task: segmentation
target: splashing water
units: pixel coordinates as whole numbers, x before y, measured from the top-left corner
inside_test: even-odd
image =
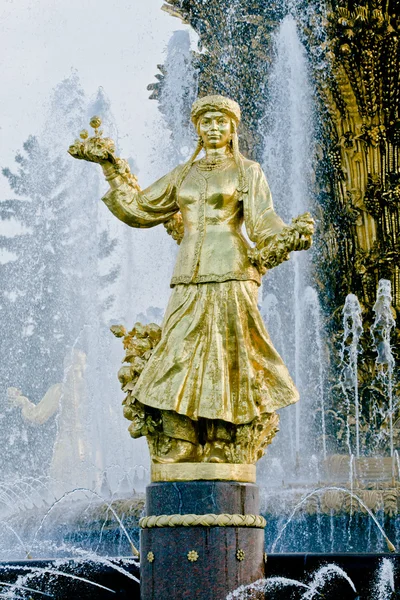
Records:
[[[50,544],[51,549],[55,551],[58,555],[61,552],[67,551],[74,557],[73,562],[79,565],[84,561],[80,559],[84,559],[85,563],[92,563],[103,567],[107,567],[123,575],[134,582],[139,583],[139,579],[134,575],[119,565],[120,559],[101,556],[92,551],[86,551],[76,546],[72,546],[64,542],[61,546]],[[68,557],[63,559],[58,559],[52,563],[58,568],[64,565],[71,565],[71,558]],[[124,563],[131,565],[138,566],[137,558],[123,558]],[[34,577],[34,573],[28,573],[24,576],[26,582],[30,580],[30,578]]]
[[[354,583],[344,570],[335,564],[330,564],[322,567],[316,571],[313,575],[312,581],[307,584],[299,581],[283,577],[273,577],[266,579],[261,579],[254,583],[246,586],[241,586],[227,596],[225,600],[243,599],[248,597],[247,592],[266,592],[274,590],[276,588],[281,589],[285,587],[292,586],[298,588],[305,588],[307,591],[301,596],[302,600],[311,600],[316,596],[323,597],[321,590],[331,581],[336,577],[342,578],[348,582],[353,592],[357,592]]]
[[[139,583],[139,579],[121,566],[118,559],[109,559],[99,556],[92,552],[86,552],[78,548],[74,548],[76,555],[84,557],[84,560],[75,558],[72,563],[70,558],[55,560],[50,567],[41,567],[13,564],[12,566],[0,564],[0,570],[6,572],[10,569],[14,571],[21,571],[25,574],[19,576],[15,584],[9,584],[0,582],[0,585],[8,585],[16,589],[27,590],[48,597],[53,597],[53,596],[27,586],[35,581],[42,580],[44,576],[49,575],[53,578],[61,578],[63,577],[96,587],[115,594],[115,591],[107,587],[80,576],[60,570],[63,566],[69,568],[73,567],[78,569],[89,564],[99,565],[110,568],[125,576],[136,583]],[[132,564],[137,565],[135,560],[124,559],[123,564],[130,565]],[[57,548],[58,551],[63,548]]]
[[[327,450],[326,441],[327,435],[325,419],[325,381],[324,362],[321,313],[318,295],[315,289],[308,285],[304,293],[304,305],[305,309],[310,315],[310,322],[312,325],[314,342],[317,350],[310,358],[311,361],[314,357],[315,363],[311,363],[311,367],[315,375],[314,380],[315,380],[312,392],[317,398],[320,405],[316,408],[320,411],[321,417],[321,424],[320,429],[321,433],[323,458],[326,459],[327,455]]]
[[[338,566],[334,564],[330,564],[320,568],[314,575],[313,580],[310,585],[311,590],[301,597],[305,600],[311,600],[316,593],[322,595],[318,590],[323,587],[333,579],[337,576],[342,578],[346,580],[349,584],[353,591],[356,592],[356,589],[354,583],[344,570]]]
[[[391,560],[384,558],[381,563],[375,587],[373,596],[374,600],[388,600],[389,597],[391,597],[391,592],[395,592],[394,570],[394,566]]]
[[[314,155],[313,90],[309,78],[309,67],[306,52],[299,38],[295,19],[291,16],[286,16],[274,35],[274,60],[269,77],[270,102],[266,112],[264,130],[264,154],[263,165],[271,190],[276,211],[287,222],[299,214],[311,209],[310,203],[312,171],[312,159]],[[317,397],[319,390],[310,391],[310,379],[319,380],[319,365],[313,373],[309,358],[315,354],[315,339],[311,339],[304,300],[307,286],[311,283],[311,252],[293,252],[289,262],[270,272],[264,286],[264,297],[267,293],[277,296],[282,333],[272,335],[273,343],[279,345],[279,336],[285,340],[285,348],[280,350],[300,393],[301,401],[282,412],[282,425],[280,437],[271,449],[272,454],[280,453],[287,466],[288,458],[286,448],[294,446],[294,463],[306,454],[315,451],[308,446],[315,436],[311,434],[309,414],[314,403],[321,404]],[[314,322],[311,329],[315,332]]]
[[[275,588],[281,588],[291,586],[298,588],[304,588],[308,590],[312,590],[310,586],[296,580],[284,577],[273,577],[271,578],[258,580],[252,584],[241,586],[227,595],[226,600],[243,599],[248,597],[247,592],[266,592],[274,589]]]
[[[115,591],[102,585],[85,578],[51,568],[33,567],[18,565],[13,564],[12,569],[19,571],[27,571],[32,574],[36,574],[41,575],[48,574],[75,580],[110,592],[115,594]],[[8,570],[9,566],[0,564],[0,570]]]
[[[167,54],[163,69],[166,73],[161,90],[159,101],[159,108],[165,119],[172,136],[168,141],[167,157],[169,161],[168,167],[174,168],[178,162],[185,162],[189,157],[195,138],[193,128],[190,121],[190,112],[191,106],[197,96],[197,72],[192,65],[191,44],[188,31],[175,31],[168,43]]]
[[[101,89],[93,103],[86,97],[74,73],[53,90],[45,126],[37,136],[37,144],[26,157],[30,167],[23,170],[25,196],[38,205],[29,231],[9,237],[11,243],[18,241],[19,255],[10,293],[16,293],[20,286],[19,280],[37,282],[37,294],[31,290],[25,301],[14,301],[11,305],[13,326],[7,325],[2,331],[3,351],[9,344],[9,359],[1,373],[0,404],[8,386],[20,388],[30,402],[30,408],[35,410],[41,402],[48,406],[48,394],[56,382],[62,390],[56,412],[43,415],[49,418],[36,422],[41,428],[30,427],[32,420],[17,406],[5,404],[5,412],[0,409],[5,437],[5,452],[0,467],[9,481],[24,474],[58,473],[57,495],[80,485],[100,489],[103,471],[114,463],[122,465],[146,463],[147,454],[140,451],[144,444],[133,444],[126,432],[127,426],[118,403],[120,392],[116,375],[121,357],[121,349],[113,341],[107,326],[110,318],[121,314],[121,302],[117,302],[123,271],[128,270],[136,278],[135,262],[121,249],[115,250],[126,228],[103,209],[100,200],[104,185],[98,167],[76,163],[67,156],[66,149],[77,134],[87,123],[87,115],[100,114],[107,134],[115,139],[117,135],[107,99]],[[63,370],[63,362],[71,349],[85,351],[87,359],[81,386],[73,385],[78,379],[72,372],[76,367],[72,364]],[[15,201],[16,220],[23,219],[20,202]],[[129,304],[132,298],[125,293],[124,305]],[[110,478],[111,491],[115,490],[114,480]]]
[[[33,550],[36,539],[39,532],[42,528],[46,519],[47,519],[53,509],[63,501],[64,499],[69,497],[75,493],[84,492],[89,493],[101,500],[106,504],[107,508],[113,515],[117,521],[121,529],[129,542],[132,552],[135,556],[139,556],[139,552],[133,543],[123,523],[120,518],[111,505],[101,495],[94,491],[87,488],[76,488],[76,489],[66,493],[60,498],[51,506],[43,517],[38,528],[35,533],[32,540],[31,545],[32,550]]]
[[[274,552],[277,545],[288,525],[289,525],[297,511],[308,499],[315,495],[321,494],[326,491],[339,491],[349,495],[350,497],[355,499],[369,515],[386,541],[388,548],[391,552],[396,552],[396,548],[391,542],[382,527],[373,513],[360,497],[346,488],[335,486],[326,486],[315,490],[306,495],[294,508],[291,514],[272,545],[271,549],[271,553]]]
[[[275,294],[271,293],[267,293],[262,301],[261,312],[263,318],[266,324],[267,330],[274,342],[275,347],[282,357],[288,357],[287,339],[285,335],[285,330],[283,322],[284,315],[281,310],[280,304]],[[286,430],[293,432],[295,429],[295,411],[291,409],[284,412],[281,416],[283,424],[282,432],[285,437],[285,446],[290,449],[290,454],[294,463],[296,455],[295,439],[293,435],[285,435]],[[279,453],[275,460],[280,462],[280,455],[279,450],[275,451]],[[274,454],[274,447],[272,451]]]
[[[390,456],[394,457],[393,420],[394,412],[398,406],[394,401],[394,394],[393,390],[395,361],[391,345],[391,333],[396,324],[392,311],[392,306],[391,283],[389,280],[381,279],[378,285],[377,298],[373,308],[375,315],[374,321],[371,327],[371,333],[375,349],[377,353],[376,364],[379,373],[378,377],[382,380],[389,405],[388,410],[389,427],[390,449]]]
[[[0,581],[0,587],[3,586],[15,589],[16,590],[30,591],[41,596],[50,597],[48,598],[53,598],[53,596],[35,589],[18,584],[11,584],[6,582]],[[5,598],[8,595],[4,595]]]
[[[12,533],[18,541],[25,554],[26,557],[30,558],[30,554],[26,547],[25,543],[23,541],[20,536],[15,530],[14,528],[9,525],[6,521],[1,521],[0,523],[2,527],[4,527]]]
[[[360,455],[360,412],[359,399],[358,376],[358,357],[361,351],[359,341],[363,332],[362,317],[362,311],[357,297],[353,294],[349,294],[346,298],[343,310],[343,326],[344,332],[340,356],[341,360],[341,386],[346,399],[347,407],[347,442],[350,455],[352,452],[350,430],[351,404],[351,398],[348,393],[351,391],[354,403],[356,435],[356,455],[358,459]]]

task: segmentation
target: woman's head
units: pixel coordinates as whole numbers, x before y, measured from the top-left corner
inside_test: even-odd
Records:
[[[247,190],[247,184],[244,169],[243,158],[239,151],[237,130],[241,117],[241,113],[239,105],[234,101],[221,95],[211,95],[197,99],[192,106],[191,117],[193,123],[199,136],[198,143],[194,153],[186,165],[181,174],[179,186],[187,174],[196,158],[202,149],[215,149],[224,147],[228,145],[233,155],[234,160],[238,167],[239,171],[239,186],[238,190],[242,192]]]
[[[194,102],[191,113],[191,117],[204,148],[219,148],[225,146],[232,141],[232,136],[236,134],[237,126],[240,121],[240,107],[235,101],[220,95],[213,95],[200,98]]]
[[[224,147],[231,142],[233,130],[232,119],[225,113],[221,111],[211,110],[201,114],[198,119],[196,128],[204,148],[216,149]]]

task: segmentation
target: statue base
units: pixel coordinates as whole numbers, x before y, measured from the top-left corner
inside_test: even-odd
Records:
[[[141,600],[152,600],[170,598],[176,600],[225,600],[228,594],[243,585],[248,585],[264,577],[264,534],[265,520],[259,516],[259,489],[255,484],[226,481],[177,481],[151,483],[146,490],[146,517],[141,520]],[[264,598],[263,593],[255,592],[246,598]]]

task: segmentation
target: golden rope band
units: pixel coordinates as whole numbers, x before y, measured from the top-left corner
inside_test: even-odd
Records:
[[[190,463],[162,464],[152,463],[151,468],[151,482],[168,481],[184,481],[201,480],[236,481],[254,483],[256,480],[256,466],[252,464],[204,463]]]
[[[248,515],[234,514],[209,514],[203,515],[189,514],[185,515],[176,514],[172,515],[158,515],[144,517],[139,520],[139,526],[143,528],[168,527],[194,527],[198,526],[209,527],[240,527],[265,528],[266,524],[266,520],[262,516],[247,514]]]

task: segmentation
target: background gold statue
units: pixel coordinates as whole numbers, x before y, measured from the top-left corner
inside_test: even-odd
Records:
[[[9,399],[13,406],[20,408],[23,419],[35,426],[42,426],[57,413],[57,432],[50,465],[49,474],[52,480],[51,488],[54,493],[60,495],[77,487],[93,487],[94,482],[91,473],[92,453],[87,441],[84,422],[84,413],[87,402],[87,395],[85,378],[86,362],[86,354],[82,351],[74,348],[66,354],[64,361],[64,376],[62,381],[51,386],[40,401],[36,404],[31,401],[17,388],[8,388],[7,392]]]
[[[196,149],[190,160],[142,191],[126,162],[114,156],[114,143],[97,131],[101,123],[97,117],[91,120],[96,135],[90,139],[85,130],[69,151],[73,157],[100,163],[111,188],[102,200],[115,216],[132,227],[151,227],[163,223],[180,246],[171,284],[172,292],[162,326],[137,324],[129,334],[121,327],[114,328],[115,335],[123,337],[128,366],[121,369],[119,376],[124,390],[129,393],[124,401],[124,415],[132,421],[130,432],[133,437],[147,435],[153,462],[164,463],[187,462],[256,463],[277,431],[278,417],[275,411],[298,400],[298,393],[282,360],[272,345],[257,306],[258,287],[266,270],[288,259],[290,251],[310,248],[314,222],[308,213],[294,220],[287,227],[274,211],[269,187],[259,164],[244,157],[239,151],[237,130],[240,120],[240,109],[237,103],[222,96],[207,96],[197,100],[192,107],[192,120],[199,136]],[[250,240],[256,244],[253,249],[242,233],[243,222]],[[196,160],[203,149],[206,156]]]

